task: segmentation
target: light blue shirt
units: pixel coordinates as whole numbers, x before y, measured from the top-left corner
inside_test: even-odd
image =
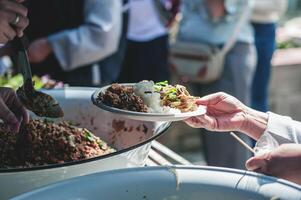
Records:
[[[57,33],[49,36],[48,40],[53,49],[53,51],[60,64],[65,71],[70,71],[84,65],[90,64],[103,59],[111,55],[117,51],[121,33],[123,8],[121,0],[84,0],[84,23],[80,26],[74,29],[66,30]]]
[[[233,30],[238,21],[242,11],[244,4],[248,4],[250,10],[251,8],[251,1],[247,0],[225,0],[225,4],[227,12],[227,15],[221,19],[217,21],[213,21],[210,17],[207,10],[205,5],[204,0],[184,0],[181,8],[183,17],[180,25],[180,29],[178,35],[179,40],[186,41],[197,41],[214,45],[221,45],[225,43],[230,37],[233,32]],[[236,41],[248,43],[253,43],[254,39],[253,30],[251,25],[249,21],[242,27]]]

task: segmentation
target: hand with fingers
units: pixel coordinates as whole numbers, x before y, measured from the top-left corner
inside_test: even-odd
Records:
[[[207,113],[204,115],[190,118],[185,121],[188,125],[197,128],[205,128],[214,131],[237,131],[242,132],[255,139],[258,140],[265,131],[267,127],[268,118],[268,114],[251,109],[243,104],[235,98],[225,93],[215,93],[198,99],[196,103],[207,107]],[[249,170],[286,179],[296,183],[301,184],[301,144],[284,144],[270,152],[265,154],[253,157],[246,162],[246,168]]]
[[[267,124],[268,114],[253,110],[242,103],[234,97],[228,94],[221,92],[213,94],[198,99],[196,103],[200,105],[206,106],[208,112],[204,115],[198,116],[187,119],[185,122],[192,127],[197,128],[204,128],[208,130],[215,131],[223,132],[228,131],[237,131],[242,132],[246,134],[256,140],[260,137],[266,128]]]
[[[247,109],[245,105],[235,98],[225,93],[220,92],[210,95],[198,99],[196,103],[199,105],[203,105],[207,107],[207,113],[201,116],[193,117],[185,121],[189,125],[196,128],[205,128],[212,131],[239,131],[241,127],[242,127],[246,117],[246,111]]]
[[[4,127],[5,131],[7,131],[18,132],[20,128],[21,123],[28,123],[29,119],[28,113],[19,100],[14,90],[10,89],[11,88],[0,87],[0,118],[4,123]]]
[[[16,36],[21,37],[23,34],[24,29],[28,26],[29,22],[28,18],[27,17],[27,8],[25,7],[21,4],[24,0],[14,0],[16,1],[8,0],[0,0],[0,44],[4,44],[11,40]]]
[[[281,178],[294,182],[301,185],[301,144],[284,144],[276,149],[266,154],[258,156],[253,157],[246,162],[246,168],[249,170]]]

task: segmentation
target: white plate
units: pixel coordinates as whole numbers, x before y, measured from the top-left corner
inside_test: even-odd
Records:
[[[147,113],[130,111],[116,108],[108,106],[97,100],[100,93],[104,93],[109,86],[111,85],[100,88],[99,90],[95,91],[93,95],[92,96],[92,100],[93,104],[100,108],[100,109],[113,113],[121,115],[124,117],[135,120],[146,121],[154,121],[152,122],[159,121],[168,121],[170,122],[175,121],[179,121],[195,116],[202,115],[206,113],[206,110],[204,106],[199,106],[197,110],[192,112],[180,113],[175,114],[167,113]],[[120,85],[127,86],[133,86],[133,84],[122,84]]]

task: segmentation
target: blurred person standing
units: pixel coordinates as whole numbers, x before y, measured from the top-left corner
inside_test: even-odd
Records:
[[[213,82],[207,83],[192,83],[191,85],[196,94],[201,96],[220,91],[223,91],[231,94],[239,99],[247,105],[250,103],[251,87],[256,61],[256,53],[254,45],[254,39],[252,27],[249,21],[251,6],[251,1],[245,0],[183,0],[182,14],[183,16],[178,33],[177,40],[182,41],[188,41],[193,44],[204,44],[217,49],[221,49],[225,46],[232,35],[237,23],[243,15],[246,16],[246,20],[241,22],[241,26],[237,31],[237,35],[233,44],[223,59],[222,64],[223,69],[219,78]],[[228,134],[222,134],[215,132],[209,132],[201,129],[206,161],[209,165],[244,169],[244,163],[252,155]],[[246,143],[251,144],[251,140],[248,136],[240,135]],[[197,57],[193,56],[193,59],[201,58],[203,56]]]
[[[118,50],[114,53],[108,57],[102,60],[98,63],[100,69],[94,73],[99,74],[98,84],[96,81],[97,86],[98,85],[107,85],[116,82],[122,69],[122,67],[126,51],[127,41],[127,35],[129,16],[129,0],[122,0],[123,2],[123,9],[122,24],[121,37],[120,35]]]
[[[254,28],[255,39],[255,43],[257,51],[257,57],[258,57],[256,70],[252,86],[252,102],[251,106],[255,109],[263,112],[267,112],[269,110],[268,106],[269,100],[269,84],[271,68],[271,61],[275,47],[275,35],[277,23],[280,18],[285,11],[287,7],[287,0],[254,0],[254,5],[251,18],[252,24]]]
[[[65,0],[49,0],[47,1],[33,0],[26,3],[29,13],[30,24],[26,32],[29,38],[30,42],[28,51],[30,60],[32,64],[32,70],[34,74],[39,75],[49,74],[54,79],[60,80],[73,86],[89,86],[93,85],[93,69],[98,66],[94,64],[116,52],[118,48],[121,31],[122,15],[122,0]]]
[[[179,4],[179,0],[129,0],[129,23],[127,35],[127,45],[125,59],[123,65],[122,71],[119,78],[119,82],[137,82],[143,80],[152,80],[157,81],[168,80],[170,76],[168,64],[168,51],[169,47],[168,40],[168,30],[167,26],[171,23],[178,10]],[[163,15],[166,13],[170,13],[170,15]]]

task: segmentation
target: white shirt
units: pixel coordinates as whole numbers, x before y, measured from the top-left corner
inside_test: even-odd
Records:
[[[280,145],[282,144],[289,143],[293,143],[300,144],[301,142],[301,122],[295,121],[292,118],[285,116],[278,115],[271,112],[268,112],[269,115],[268,120],[267,128],[263,134],[259,139],[256,144],[255,150],[257,155],[259,154],[263,154],[276,148]]]
[[[48,37],[48,40],[53,49],[53,51],[64,71],[70,71],[79,67],[104,59],[117,51],[121,34],[122,20],[122,0],[84,0],[84,23],[78,27],[66,30],[53,34]]]
[[[254,3],[253,12],[251,17],[251,21],[253,22],[260,23],[273,23],[277,22],[284,13],[286,10],[288,5],[288,1],[286,0],[255,0]]]
[[[292,118],[285,116],[278,115],[274,113],[270,112],[268,112],[269,117],[268,120],[267,128],[266,129],[259,139],[257,140],[256,145],[254,149],[256,153],[255,154],[255,155],[259,155],[264,154],[278,147],[282,144],[289,143],[293,143],[300,144],[301,142],[301,122],[295,121]]]
[[[276,141],[280,144],[289,143],[297,143],[297,144],[301,143],[301,122],[296,121],[289,117],[285,116],[278,115],[274,113],[270,112],[268,112],[269,116],[268,121],[267,128],[265,132],[271,134]]]
[[[155,6],[153,0],[130,0],[129,5],[129,24],[127,36],[128,39],[131,40],[140,42],[149,41],[164,35],[167,34],[167,30],[161,22]]]

